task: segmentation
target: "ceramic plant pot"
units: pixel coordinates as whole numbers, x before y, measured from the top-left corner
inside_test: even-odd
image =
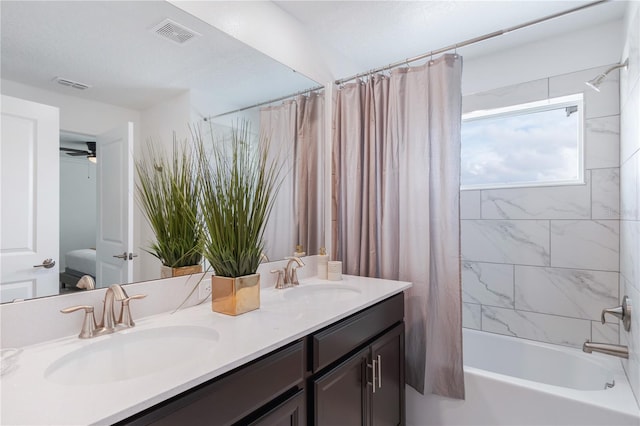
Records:
[[[161,278],[168,278],[188,275],[200,273],[202,272],[202,264],[197,264],[199,265],[194,265],[179,267],[174,268],[163,265],[161,267]]]
[[[255,274],[235,278],[212,276],[212,311],[234,316],[242,314],[259,308],[260,304],[260,274]]]

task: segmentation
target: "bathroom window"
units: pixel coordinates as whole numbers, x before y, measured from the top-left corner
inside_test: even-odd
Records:
[[[583,172],[583,103],[582,94],[501,108],[464,114],[462,118],[461,163],[461,189],[471,189],[580,184],[584,183]]]

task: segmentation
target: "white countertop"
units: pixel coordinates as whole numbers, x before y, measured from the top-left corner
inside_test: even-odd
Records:
[[[201,305],[176,312],[152,316],[136,321],[136,327],[110,335],[84,340],[72,336],[25,347],[17,357],[14,367],[0,378],[0,423],[4,425],[25,424],[31,425],[52,424],[59,425],[110,424],[126,418],[195,386],[218,376],[400,292],[410,287],[411,283],[350,276],[346,276],[338,283],[359,290],[342,298],[334,298],[330,301],[314,303],[288,300],[287,292],[295,292],[297,288],[278,290],[270,288],[261,290],[261,309],[235,317],[211,312],[210,300]],[[173,326],[193,326],[210,328],[217,333],[217,340],[211,343],[210,356],[195,355],[192,360],[137,378],[98,384],[65,385],[53,382],[44,376],[51,364],[86,346],[111,339],[122,333],[135,333],[140,331]],[[301,286],[337,284],[315,278],[301,279]],[[100,364],[81,367],[100,369]],[[154,359],[154,353],[148,353],[149,359]]]

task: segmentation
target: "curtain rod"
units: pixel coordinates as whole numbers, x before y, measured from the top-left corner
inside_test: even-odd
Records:
[[[357,74],[347,78],[340,79],[335,81],[335,85],[341,85],[349,81],[387,70],[449,51],[503,35],[510,32],[527,27],[569,14],[601,4],[609,2],[611,0],[599,0],[580,6],[517,25],[490,33],[477,37],[423,54],[400,61],[362,73]],[[203,117],[204,122],[205,121],[240,112],[253,108],[288,99],[300,95],[323,89],[325,85],[319,85],[312,88],[245,107],[212,116]]]
[[[357,74],[347,78],[340,79],[335,81],[335,85],[341,85],[346,82],[408,64],[409,63],[428,58],[438,54],[453,50],[506,34],[513,31],[534,25],[562,16],[569,14],[604,3],[611,1],[609,0],[600,0],[550,15],[521,24],[487,34],[477,37],[423,54],[400,61],[362,73]]]
[[[320,85],[308,89],[284,96],[241,108],[223,113],[211,116],[204,117],[203,120],[206,121],[228,115],[243,111],[257,107],[284,100],[297,96],[319,90],[324,89],[324,85]]]

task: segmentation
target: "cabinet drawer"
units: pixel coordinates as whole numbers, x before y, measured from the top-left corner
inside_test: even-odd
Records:
[[[352,351],[395,324],[403,320],[404,314],[404,295],[401,293],[394,296],[321,331],[314,334],[310,340],[313,354],[312,367],[313,374]]]
[[[300,390],[280,404],[273,408],[267,413],[261,416],[256,420],[248,424],[248,426],[301,426],[305,424],[306,410],[305,390]],[[244,420],[241,424],[246,423]]]
[[[229,425],[241,419],[269,402],[279,395],[303,382],[305,356],[303,342],[299,341],[289,346],[228,374],[222,378],[203,385],[176,397],[158,406],[153,407],[132,419],[128,419],[124,424],[139,425],[175,425],[179,424],[200,425]]]

